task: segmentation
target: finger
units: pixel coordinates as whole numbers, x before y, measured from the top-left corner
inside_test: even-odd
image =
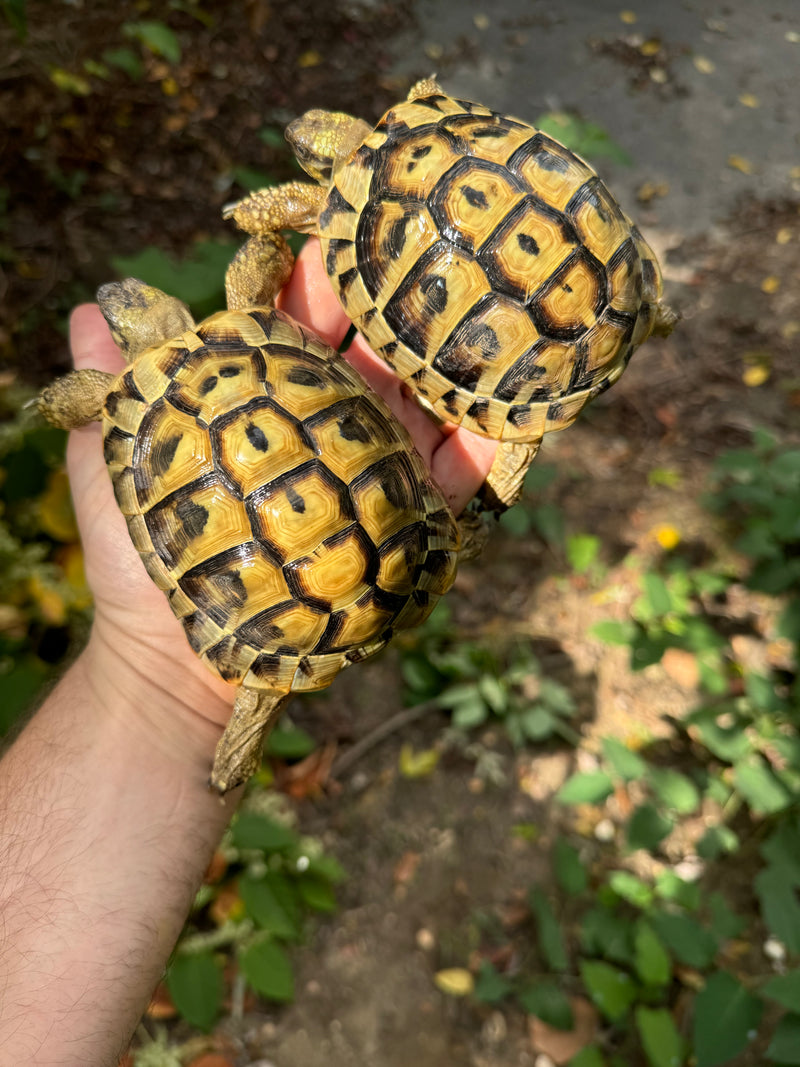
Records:
[[[319,241],[315,238],[309,238],[298,256],[291,279],[283,289],[276,302],[277,306],[302,324],[309,326],[321,339],[337,349],[350,326],[350,321],[339,303],[323,265]]]
[[[497,448],[497,442],[480,437],[462,428],[458,428],[444,438],[431,456],[431,472],[455,514],[460,514],[482,485],[491,467]]]
[[[92,368],[118,374],[124,367],[125,362],[111,335],[109,328],[96,304],[83,304],[74,309],[70,318],[70,345],[75,369]]]

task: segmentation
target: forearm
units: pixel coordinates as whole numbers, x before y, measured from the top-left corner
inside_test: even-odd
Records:
[[[115,664],[94,641],[69,671],[0,762],[0,1059],[1,1063],[64,1067],[114,1064],[142,1012],[179,932],[210,856],[235,806],[211,795],[205,785],[220,727],[199,718],[155,684],[149,685]]]

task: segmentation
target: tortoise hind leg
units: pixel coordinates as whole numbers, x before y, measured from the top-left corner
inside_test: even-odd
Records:
[[[248,780],[260,767],[264,742],[290,698],[290,693],[262,690],[241,686],[237,692],[232,715],[224,732],[217,745],[209,783],[212,789],[222,795]]]
[[[294,256],[285,239],[278,233],[266,233],[250,237],[238,251],[231,262],[226,273],[225,284],[227,304],[229,311],[272,304],[277,294],[290,277],[294,263]]]
[[[541,442],[540,438],[534,441],[522,443],[510,442],[500,442],[494,461],[485,481],[478,494],[481,510],[501,513],[515,504],[521,495],[525,476],[530,465],[538,452]]]
[[[83,369],[67,373],[43,389],[36,400],[38,410],[50,424],[61,429],[73,429],[101,419],[105,399],[116,376],[111,373],[93,369]]]

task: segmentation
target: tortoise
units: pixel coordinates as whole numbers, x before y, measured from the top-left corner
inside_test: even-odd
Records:
[[[224,680],[238,685],[232,718],[217,747],[209,784],[222,794],[246,780],[260,765],[262,742],[293,692],[324,689],[341,669],[380,650],[396,630],[421,624],[454,580],[460,537],[455,518],[404,428],[343,357],[269,303],[290,272],[293,258],[282,236],[260,238],[262,290],[244,297],[238,284],[239,258],[231,264],[226,281],[228,309],[195,324],[185,304],[135,279],[105,285],[97,292],[101,310],[130,365],[118,376],[95,370],[73,371],[42,391],[38,406],[49,422],[67,429],[102,418],[105,455],[117,500],[149,576],[166,595],[195,653]],[[251,283],[255,245],[246,263]]]
[[[434,79],[424,79],[413,86],[406,101],[390,109],[375,126],[341,113],[313,109],[289,125],[285,133],[301,165],[318,184],[296,181],[258,191],[222,212],[251,235],[288,228],[320,236],[324,265],[345,311],[368,342],[435,416],[502,442],[483,491],[485,509],[502,510],[519,496],[524,475],[545,432],[569,426],[586,403],[618,379],[634,351],[651,333],[668,335],[678,317],[661,301],[662,279],[653,251],[588,164],[549,135],[521,121],[447,95]]]

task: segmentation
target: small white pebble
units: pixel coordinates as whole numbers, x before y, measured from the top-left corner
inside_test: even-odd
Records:
[[[418,948],[424,951],[431,951],[435,946],[435,937],[431,930],[426,928],[422,928],[417,931],[415,938],[416,944]]]
[[[308,857],[302,854],[296,861],[296,868],[298,872],[302,873],[309,869],[310,861]]]
[[[614,823],[610,818],[604,818],[599,821],[594,830],[594,836],[596,840],[606,843],[610,842],[615,838],[616,830]]]
[[[787,953],[786,946],[776,938],[769,938],[764,942],[763,949],[764,954],[770,959],[776,961],[781,961],[785,960]]]
[[[546,1054],[542,1053],[537,1056],[534,1062],[534,1067],[556,1067],[554,1061]]]

